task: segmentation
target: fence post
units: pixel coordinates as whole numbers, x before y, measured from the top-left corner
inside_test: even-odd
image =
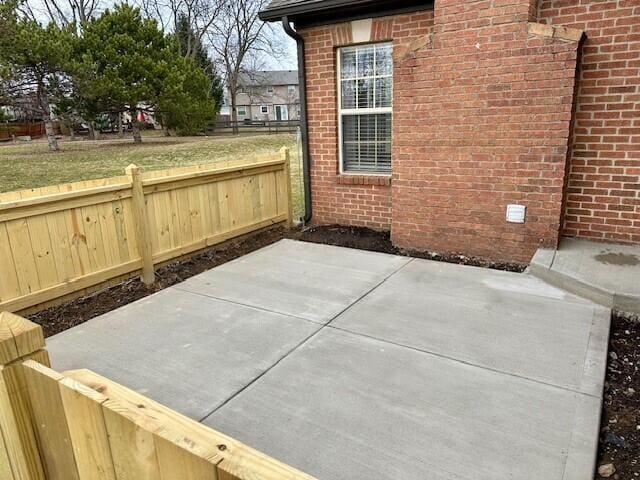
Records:
[[[0,312],[0,478],[10,480],[44,480],[45,476],[38,449],[38,445],[32,424],[30,403],[21,364],[24,360],[31,359],[48,366],[49,362],[47,353],[44,349],[45,342],[41,327],[23,318],[8,312]]]
[[[154,283],[155,279],[154,267],[148,217],[146,207],[141,176],[142,169],[134,164],[130,164],[125,170],[131,182],[133,214],[138,247],[142,262],[142,272],[141,279],[147,285]]]
[[[293,209],[292,192],[291,179],[290,156],[290,151],[288,147],[283,147],[280,151],[282,157],[285,162],[285,180],[286,184],[287,206],[287,227],[289,228],[293,227]]]

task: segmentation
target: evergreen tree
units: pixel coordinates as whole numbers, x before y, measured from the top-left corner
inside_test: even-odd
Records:
[[[215,65],[190,25],[186,15],[180,14],[177,18],[175,36],[180,47],[180,53],[186,58],[192,58],[195,62],[205,73],[209,79],[211,96],[215,103],[214,107],[215,115],[219,112],[223,99],[223,82],[221,77],[218,73]]]
[[[163,90],[159,99],[158,108],[162,115],[163,124],[166,128],[175,129],[179,135],[193,135],[202,131],[208,121],[212,120],[216,116],[215,103],[210,93],[210,79],[193,59],[178,56],[165,81]]]
[[[173,67],[176,53],[171,42],[158,27],[155,20],[143,18],[139,9],[126,4],[115,5],[114,10],[106,10],[100,17],[91,20],[86,24],[81,41],[81,60],[77,68],[77,75],[82,91],[87,92],[87,104],[99,111],[118,112],[128,111],[131,116],[134,142],[138,143],[142,142],[138,121],[138,113],[142,110],[152,111],[157,104],[163,88],[163,84]]]
[[[134,140],[138,144],[142,141],[137,118],[141,110],[156,114],[166,127],[175,129],[182,133],[196,133],[215,115],[215,104],[211,94],[211,81],[197,63],[196,57],[185,58],[181,54],[179,42],[163,33],[155,20],[143,18],[139,9],[126,4],[120,4],[85,25],[80,45],[80,61],[75,64],[73,78],[82,99],[83,115],[96,117],[100,113],[116,114],[127,111],[131,114]]]
[[[52,24],[43,26],[34,20],[25,18],[16,19],[15,14],[8,11],[7,4],[0,11],[0,22],[12,32],[11,38],[0,41],[0,70],[3,78],[4,96],[11,98],[27,98],[31,96],[35,99],[34,107],[45,123],[45,127],[50,150],[55,151],[59,148],[55,135],[51,118],[50,97],[52,86],[58,76],[63,75],[68,66],[68,60],[71,56],[73,40],[73,34],[70,28],[60,28]]]

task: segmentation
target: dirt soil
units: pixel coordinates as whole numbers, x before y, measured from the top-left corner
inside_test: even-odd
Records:
[[[30,320],[41,325],[47,337],[63,331],[85,322],[90,319],[135,301],[183,281],[188,278],[230,261],[275,242],[283,238],[283,228],[276,228],[227,242],[218,246],[212,247],[184,260],[173,262],[156,270],[156,283],[148,287],[137,278],[126,281],[112,287],[36,313],[29,316]]]
[[[610,478],[624,480],[640,479],[640,322],[638,317],[614,313],[612,320],[602,416],[600,441],[597,466],[605,471],[610,469],[604,467],[610,464],[615,468],[615,472],[608,477],[597,474],[596,479]]]
[[[400,249],[392,245],[389,232],[381,232],[361,227],[348,227],[336,225],[313,227],[295,232],[290,237],[309,242],[340,246],[413,257],[459,264],[468,265],[515,272],[523,272],[527,266],[526,264],[511,262],[497,262],[478,257],[468,256],[456,253],[440,253]]]

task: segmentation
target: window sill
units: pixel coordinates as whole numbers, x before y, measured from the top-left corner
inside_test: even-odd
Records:
[[[337,183],[341,185],[366,185],[387,186],[391,185],[391,175],[370,175],[348,174],[342,174],[337,176]]]

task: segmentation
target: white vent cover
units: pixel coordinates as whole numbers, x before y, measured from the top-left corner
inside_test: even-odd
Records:
[[[511,204],[507,206],[506,217],[507,222],[512,223],[525,223],[526,211],[526,206],[522,205]]]

